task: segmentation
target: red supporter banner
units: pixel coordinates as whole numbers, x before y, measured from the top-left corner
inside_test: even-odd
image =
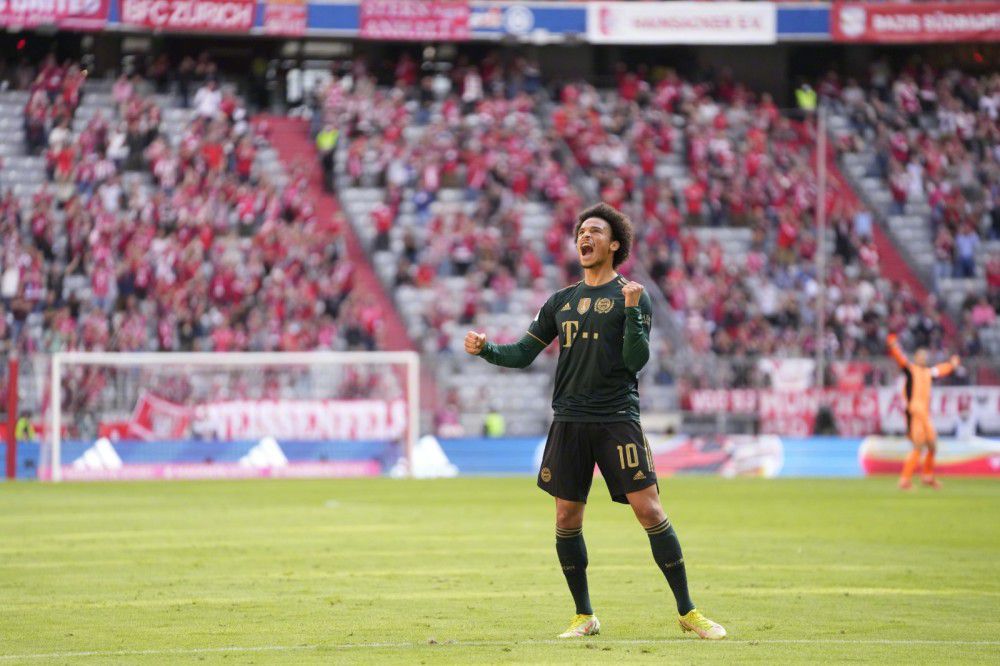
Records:
[[[791,436],[805,436],[813,434],[817,412],[822,405],[830,406],[839,434],[847,436],[863,436],[881,432],[905,434],[905,406],[901,391],[896,386],[855,390],[813,389],[802,391],[787,391],[743,389],[697,390],[687,393],[685,407],[695,414],[727,413],[758,415],[761,434],[779,434]],[[933,389],[931,400],[931,417],[939,433],[949,433],[957,429],[993,433],[1000,432],[1000,387],[941,387]]]
[[[108,22],[110,0],[0,0],[0,25],[11,27],[35,27],[43,25],[51,25],[61,29],[82,30],[99,30],[104,28]]]
[[[158,397],[145,391],[139,398],[131,416],[128,426],[127,436],[148,441],[152,440],[177,439],[185,437],[191,422],[191,410],[184,406],[176,404]]]
[[[305,0],[267,0],[264,6],[263,25],[264,32],[268,34],[287,35],[297,36],[305,34],[307,23],[307,5]]]
[[[206,403],[195,407],[192,428],[203,436],[212,439],[233,440],[262,438],[317,440],[389,440],[402,438],[406,434],[407,420],[407,406],[404,400],[237,400]]]
[[[865,388],[868,373],[873,369],[871,363],[847,361],[838,361],[831,364],[831,368],[836,381],[836,387],[841,390],[848,390],[853,391]]]
[[[753,414],[757,412],[758,399],[758,391],[753,389],[704,389],[689,392],[687,398],[687,406],[690,411],[697,414],[723,413],[744,414]]]
[[[831,12],[831,34],[834,41],[883,43],[966,42],[976,41],[987,42],[1000,40],[1000,2],[973,3],[969,2],[951,3],[880,4],[876,3],[834,3]]]
[[[838,434],[846,436],[862,436],[878,431],[879,425],[878,394],[873,390],[849,391],[812,389],[805,391],[787,392],[761,391],[759,404],[760,430],[762,434],[779,434],[802,437],[812,435],[815,430],[816,417],[820,407],[827,406],[831,409]]]
[[[371,39],[387,39],[417,41],[453,41],[469,39],[470,33],[469,21],[470,11],[468,0],[360,0],[360,37]]]
[[[127,25],[142,26],[158,30],[232,32],[248,32],[253,26],[256,4],[255,0],[121,0],[121,22]]]
[[[815,428],[816,416],[821,406],[830,406],[839,434],[847,436],[860,436],[877,432],[879,427],[879,396],[877,390],[843,391],[832,389],[811,389],[799,391],[746,390],[696,390],[688,394],[688,406],[693,413],[729,413],[756,414],[760,419],[760,434],[776,434],[802,437],[812,435]]]
[[[1000,387],[970,386],[966,387],[941,387],[932,389],[930,407],[932,420],[938,433],[947,433],[961,427],[973,433],[977,430],[992,433],[1000,432]],[[905,434],[905,405],[901,388],[881,388],[879,392],[879,407],[881,428],[883,432]]]

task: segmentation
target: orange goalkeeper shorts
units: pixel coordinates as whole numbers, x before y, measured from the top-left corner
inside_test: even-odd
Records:
[[[907,410],[907,436],[914,445],[919,446],[923,446],[936,443],[937,437],[936,433],[929,415],[925,413],[917,412],[912,413]]]

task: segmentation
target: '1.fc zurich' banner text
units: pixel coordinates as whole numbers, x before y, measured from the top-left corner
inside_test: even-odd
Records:
[[[120,20],[122,24],[140,26],[160,30],[183,31],[248,32],[253,25],[256,6],[255,0],[121,0]]]
[[[980,3],[924,3],[904,4],[834,3],[831,12],[831,34],[834,41],[888,43],[983,41],[1000,41],[1000,3],[996,2]]]
[[[101,30],[107,25],[110,0],[0,0],[0,25],[16,27],[33,27],[41,25],[53,25],[61,29],[82,30]]]
[[[587,36],[591,43],[642,44],[774,44],[777,40],[775,5],[767,2],[592,2],[587,4]]]
[[[430,41],[439,40],[448,41],[467,40],[470,35],[470,8],[467,0],[360,0],[360,37],[371,39],[386,39],[420,41]]]

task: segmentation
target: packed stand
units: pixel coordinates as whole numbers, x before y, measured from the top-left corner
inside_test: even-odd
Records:
[[[815,354],[818,281],[814,267],[818,245],[815,229],[816,179],[814,169],[815,128],[811,122],[782,114],[770,96],[755,94],[724,76],[710,81],[688,81],[667,70],[656,77],[621,70],[616,91],[601,91],[583,82],[562,87],[552,127],[567,142],[583,167],[596,177],[601,198],[630,210],[641,240],[640,255],[680,320],[688,346],[696,355],[717,354],[728,357],[798,356]],[[831,180],[826,209],[831,241],[827,273],[825,348],[833,359],[878,359],[885,353],[881,342],[885,329],[909,330],[913,340],[930,343],[941,338],[940,320],[903,287],[889,283],[879,275],[879,255],[872,238],[873,215],[850,197],[838,196],[838,183]],[[720,239],[729,236],[747,239],[728,251]],[[753,384],[750,372],[727,380]],[[707,381],[711,378],[692,376],[691,381]]]
[[[268,176],[255,166],[258,152],[266,147],[267,125],[252,126],[240,100],[211,80],[199,84],[192,98],[193,111],[179,134],[161,132],[163,111],[149,94],[149,82],[138,76],[121,76],[110,89],[112,109],[72,121],[75,107],[65,99],[68,88],[87,95],[88,87],[75,87],[81,72],[76,64],[59,65],[47,60],[31,84],[27,115],[45,116],[44,128],[24,134],[28,150],[46,150],[48,183],[24,201],[7,191],[0,201],[0,345],[4,352],[47,353],[64,350],[187,351],[374,349],[381,318],[352,295],[353,272],[341,242],[342,218],[319,215],[310,202],[304,173],[294,172],[285,184]]]
[[[474,326],[500,343],[517,340],[529,320],[553,290],[567,283],[567,269],[576,271],[571,239],[563,232],[583,205],[571,184],[556,142],[547,135],[538,117],[541,87],[536,67],[524,60],[504,65],[491,55],[474,64],[461,60],[452,66],[402,57],[379,83],[361,60],[333,74],[318,94],[313,126],[324,165],[360,235],[372,252],[374,267],[395,298],[410,333],[421,351],[431,354],[442,381],[442,408],[438,421],[446,431],[460,415],[466,432],[475,430],[476,411],[499,405],[515,411],[520,400],[543,420],[550,377],[544,372],[545,358],[524,378],[518,395],[498,397],[497,391],[516,387],[487,385],[483,367],[470,363],[461,350],[462,328]],[[511,426],[533,432],[545,426],[520,417]],[[466,388],[458,393],[450,390],[460,377]],[[457,405],[449,396],[466,401]]]
[[[844,139],[846,150],[862,142],[876,147],[877,174],[890,184],[894,212],[902,212],[908,201],[925,200],[930,204],[938,274],[943,277],[975,277],[977,245],[985,240],[1000,240],[1000,74],[976,76],[956,70],[940,72],[926,63],[905,68],[887,84],[876,70],[870,88],[863,89],[852,79],[842,85],[836,73],[828,74],[819,91],[842,105],[848,112],[856,133]]]
[[[569,260],[567,239],[552,233],[535,243],[528,239],[523,226],[526,204],[540,204],[561,222],[570,220],[580,204],[553,144],[544,134],[536,117],[536,84],[525,62],[507,71],[488,58],[477,66],[461,63],[450,71],[422,72],[416,61],[404,57],[395,68],[393,86],[381,88],[363,66],[356,62],[350,74],[333,77],[320,92],[322,126],[336,127],[344,153],[342,174],[346,188],[380,188],[385,194],[369,214],[375,232],[371,247],[375,253],[393,251],[399,257],[391,276],[392,288],[409,287],[436,292],[435,306],[425,313],[427,329],[446,332],[450,324],[469,324],[482,312],[505,312],[510,294],[519,289],[535,290],[536,300],[543,301],[553,285],[544,275],[545,264],[565,265]],[[450,351],[454,342],[443,332],[428,351]],[[457,295],[449,278],[459,278],[463,284]],[[520,334],[519,330],[494,332],[508,337]]]
[[[852,131],[842,136],[840,148],[847,154],[874,148],[874,161],[868,173],[885,182],[891,194],[888,215],[902,215],[915,204],[926,205],[929,237],[933,245],[933,275],[943,294],[954,284],[952,279],[984,281],[986,286],[962,300],[959,316],[965,354],[986,353],[978,332],[993,326],[1000,311],[1000,111],[1000,73],[975,74],[954,69],[941,71],[916,60],[896,73],[883,61],[875,62],[865,88],[853,79],[842,81],[835,72],[827,75],[818,90],[848,117]]]

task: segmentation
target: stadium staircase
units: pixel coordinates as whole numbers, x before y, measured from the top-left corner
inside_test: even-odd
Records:
[[[924,192],[919,193],[920,198],[907,202],[900,214],[892,210],[892,196],[887,182],[878,175],[876,164],[876,153],[870,144],[866,144],[863,151],[843,154],[842,160],[846,177],[883,218],[892,237],[911,261],[922,280],[927,284],[932,285],[951,302],[960,300],[967,293],[981,294],[985,292],[985,281],[982,275],[984,261],[990,252],[1000,250],[1000,241],[988,241],[981,244],[977,260],[977,278],[935,278],[934,240],[930,221],[931,209]],[[839,115],[831,115],[831,131],[835,136],[853,133],[847,118]]]
[[[956,333],[955,318],[960,316],[961,304],[969,294],[984,294],[986,287],[985,280],[982,276],[982,261],[991,248],[1000,249],[1000,242],[985,243],[981,246],[977,269],[979,276],[969,279],[935,277],[934,239],[931,230],[931,207],[925,198],[907,202],[901,212],[895,212],[892,207],[892,196],[887,182],[878,175],[875,150],[868,143],[862,151],[843,153],[839,165],[831,154],[829,162],[831,174],[851,185],[851,190],[874,212],[879,223],[874,226],[874,238],[882,263],[882,270],[889,278],[909,285],[914,294],[922,301],[931,293],[935,293],[946,307],[942,323],[949,337]],[[993,356],[1000,355],[1000,325],[979,333],[988,353]],[[834,112],[830,117],[830,134],[836,139],[853,132],[847,117]]]
[[[880,272],[888,279],[908,286],[922,302],[927,296],[928,290],[919,273],[915,272],[899,250],[891,238],[877,223],[873,228],[873,239],[880,258]],[[859,197],[852,181],[844,176],[836,159],[834,149],[829,147],[826,155],[828,178],[844,196],[849,198],[852,206],[862,207],[862,201],[865,207],[873,210],[877,217],[881,217],[882,210],[872,206],[872,201],[866,197]]]
[[[39,188],[46,180],[44,157],[28,155],[25,150],[23,125],[24,121],[24,108],[28,100],[28,93],[24,91],[5,91],[0,94],[0,155],[3,161],[0,183],[5,190],[10,190],[22,200]]]
[[[0,189],[14,193],[24,210],[30,209],[33,195],[46,186],[58,197],[62,194],[56,185],[49,183],[45,171],[45,156],[27,154],[24,141],[23,111],[28,99],[27,91],[2,91],[0,95],[0,156],[3,160],[0,172]],[[302,159],[304,155],[312,156],[314,151],[299,120],[272,117],[267,119],[273,130],[269,145],[259,146],[254,169],[280,186],[287,182],[285,163],[291,166],[301,162],[309,177],[309,184],[318,209],[333,212],[339,209],[334,198],[322,191],[319,170],[315,159]],[[379,341],[381,348],[400,350],[412,349],[406,330],[370,267],[356,239],[348,228],[347,245],[357,267],[357,289],[370,294],[384,306],[385,328]],[[117,120],[111,92],[113,80],[90,80],[85,84],[83,97],[74,117],[72,131],[77,135],[97,113],[102,113],[111,121]],[[182,107],[179,98],[173,95],[152,95],[162,112],[161,133],[175,143],[180,140],[194,112]],[[28,409],[43,392],[37,382],[45,376],[41,356],[22,359],[20,392]],[[155,185],[148,171],[127,171],[121,175],[126,191],[134,187],[151,192]],[[75,291],[81,299],[89,298],[89,281],[83,281]],[[43,324],[41,315],[36,313],[29,316],[26,326],[40,328]],[[434,396],[434,386],[432,382],[421,387],[426,401]],[[58,220],[61,213],[58,209],[54,214]]]
[[[340,202],[331,194],[324,191],[322,184],[322,173],[314,146],[309,140],[306,120],[268,115],[267,122],[271,128],[270,140],[282,162],[289,168],[303,169],[307,176],[311,199],[319,210],[331,216],[341,209]],[[414,346],[401,319],[397,315],[396,310],[368,261],[368,257],[353,229],[348,227],[343,230],[349,255],[356,269],[357,287],[363,293],[374,299],[386,315],[384,332],[379,340],[380,349],[390,351],[411,351]]]
[[[306,175],[310,197],[316,209],[332,216],[343,208],[335,196],[324,189],[322,182],[322,172],[315,146],[310,140],[307,121],[300,118],[264,115],[257,118],[266,121],[270,129],[269,139],[280,161],[290,169],[294,168],[302,170]],[[343,230],[348,256],[355,269],[356,291],[373,300],[384,314],[383,327],[377,342],[380,349],[387,351],[414,351],[415,347],[399,314],[384,286],[378,279],[363,245],[359,240],[355,227],[349,225]],[[421,367],[421,412],[426,415],[437,406],[437,389],[436,378],[425,360]],[[423,430],[427,431],[430,422],[423,424]]]

